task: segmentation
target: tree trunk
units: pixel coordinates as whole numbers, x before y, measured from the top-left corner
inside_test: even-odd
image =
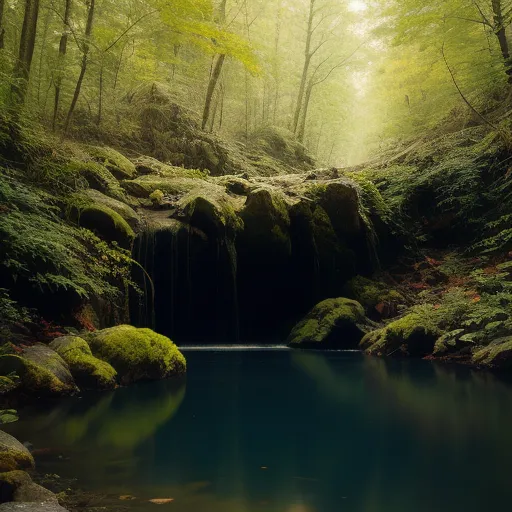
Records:
[[[298,127],[306,86],[307,78],[312,56],[311,53],[311,46],[313,31],[313,22],[315,13],[314,10],[315,0],[310,0],[310,4],[305,52],[304,55],[304,63],[298,95],[293,122],[293,132],[296,133]]]
[[[298,131],[298,139],[300,143],[304,142],[305,129],[306,127],[308,111],[313,89],[315,84],[313,83],[309,83],[305,94],[304,105],[300,125]]]
[[[225,60],[226,56],[225,54],[220,54],[217,59],[212,73],[209,82],[206,97],[204,111],[203,113],[202,126],[203,131],[206,128],[208,121],[210,113],[211,103],[215,90],[217,84],[221,74],[223,65]]]
[[[3,21],[5,4],[5,0],[0,0],[0,50],[5,48],[4,47],[4,43],[5,29],[3,26]]]
[[[86,27],[85,32],[85,39],[83,47],[83,52],[80,75],[77,81],[73,97],[66,119],[64,130],[64,134],[67,133],[74,111],[80,95],[82,85],[87,68],[90,45],[89,40],[92,33],[94,16],[95,0],[90,0]]]
[[[505,22],[502,9],[502,0],[492,0],[492,5],[494,21],[494,31],[499,43],[504,63],[508,77],[508,82],[512,85],[512,64],[506,30]]]
[[[280,74],[279,51],[280,40],[281,26],[281,16],[282,0],[278,0],[277,8],[276,25],[275,33],[274,50],[274,71],[275,89],[273,103],[273,124],[276,124],[276,120],[279,106],[280,88]]]
[[[53,131],[55,131],[59,108],[63,73],[63,69],[65,58],[67,51],[67,47],[70,28],[70,19],[72,0],[66,0],[63,22],[63,31],[60,39],[59,48],[59,53],[57,75],[55,82],[55,89],[54,106],[52,124]]]
[[[15,101],[19,103],[24,103],[26,96],[32,61],[35,46],[37,27],[39,12],[39,0],[25,0],[25,10],[19,49],[18,59],[15,67],[14,74],[16,81],[12,88]]]
[[[99,127],[101,123],[102,119],[103,111],[103,101],[104,79],[104,63],[102,59],[101,68],[100,66],[99,84],[99,88],[98,111],[96,125]]]

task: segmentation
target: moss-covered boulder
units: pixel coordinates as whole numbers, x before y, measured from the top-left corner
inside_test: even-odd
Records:
[[[91,157],[107,169],[118,179],[129,179],[134,177],[136,173],[136,168],[134,164],[123,155],[117,151],[109,147],[103,146],[88,146],[87,151]]]
[[[0,424],[6,424],[15,422],[19,420],[19,418],[16,410],[12,409],[2,409],[4,410],[0,410]]]
[[[369,355],[388,356],[400,356],[423,357],[432,354],[436,341],[440,334],[437,328],[428,325],[420,315],[415,313],[410,314],[392,322],[385,327],[369,333],[361,340],[360,347],[366,351]]]
[[[369,323],[365,315],[364,309],[358,302],[344,298],[336,298],[323,301],[313,308],[304,319],[295,326],[288,338],[287,342],[290,347],[301,348],[336,349],[350,349],[355,348],[369,329]]]
[[[109,363],[117,371],[119,383],[124,384],[140,380],[154,380],[182,374],[186,371],[186,362],[184,357],[173,342],[168,338],[146,328],[136,328],[127,324],[94,332],[87,335],[87,340],[94,355]]]
[[[0,471],[12,471],[22,469],[29,469],[34,467],[35,463],[33,457],[29,451],[25,446],[12,436],[0,430]]]
[[[65,361],[53,350],[47,346],[42,344],[37,344],[33,346],[26,348],[22,355],[5,355],[0,357],[0,373],[7,375],[14,373],[18,375],[20,379],[20,383],[19,388],[25,393],[43,396],[55,396],[71,394],[77,391],[76,385]]]
[[[498,339],[493,342],[488,346],[474,353],[472,359],[473,364],[489,369],[498,370],[508,370],[512,368],[512,340],[511,336],[506,338]]]
[[[386,318],[390,318],[396,315],[398,306],[405,303],[406,301],[402,294],[385,283],[376,281],[362,276],[355,276],[346,284],[344,289],[347,296],[361,303],[370,317],[374,319]]]
[[[98,204],[109,208],[118,214],[129,224],[132,229],[136,229],[140,225],[140,220],[139,216],[133,208],[124,202],[118,200],[110,197],[94,189],[87,189],[76,199],[79,205],[81,201],[84,204]]]
[[[122,216],[109,207],[99,204],[93,204],[82,207],[78,214],[78,221],[81,226],[95,232],[104,239],[117,242],[122,248],[129,248],[135,236],[135,233],[128,223],[124,220]]]
[[[116,379],[117,373],[111,365],[93,356],[90,347],[84,339],[76,336],[66,336],[55,339],[49,346],[58,353],[68,365],[71,372],[76,382],[80,388],[87,389],[113,389],[116,385]]]
[[[126,195],[118,181],[107,168],[100,164],[92,161],[71,160],[67,165],[69,173],[77,175],[84,179],[90,188],[97,190],[108,196],[121,201],[126,200]]]
[[[29,474],[24,471],[19,470],[15,470],[0,474],[0,502],[7,502],[30,503],[52,503],[57,504],[58,502],[56,495],[47,489],[33,482]]]
[[[276,191],[272,191],[266,188],[259,188],[250,193],[240,214],[245,226],[243,234],[243,245],[254,254],[257,259],[261,254],[266,258],[278,259],[290,256],[291,252],[291,242],[289,230],[290,226],[290,219],[287,205],[283,197]]]

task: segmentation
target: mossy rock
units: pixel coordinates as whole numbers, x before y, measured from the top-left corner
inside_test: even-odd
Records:
[[[438,356],[444,356],[450,354],[455,353],[463,349],[469,345],[463,341],[463,336],[466,329],[457,329],[446,333],[439,337],[435,344],[433,355]]]
[[[98,204],[109,208],[118,214],[129,224],[132,229],[136,229],[140,224],[140,217],[131,206],[123,202],[108,196],[94,189],[86,190],[80,195],[76,197],[78,203],[82,202],[85,204]]]
[[[12,502],[4,503],[0,505],[0,512],[69,512],[57,503],[58,502],[50,501],[41,502],[35,501],[37,502]]]
[[[136,166],[122,154],[112,148],[104,146],[88,146],[87,151],[91,157],[107,169],[118,179],[132,179],[136,174]]]
[[[45,345],[39,344],[26,348],[22,355],[5,355],[0,357],[0,373],[7,374],[16,373],[20,378],[20,389],[29,394],[34,394],[44,396],[57,396],[71,394],[77,391],[73,378],[65,361],[54,351]]]
[[[76,336],[65,336],[53,340],[49,347],[56,351],[66,361],[77,384],[84,389],[113,389],[116,385],[116,379],[117,373],[111,365],[93,356],[90,347],[84,339]]]
[[[276,192],[271,191],[266,188],[258,188],[250,193],[240,214],[244,224],[243,240],[244,250],[252,252],[257,259],[261,253],[266,259],[270,258],[278,260],[283,257],[289,257],[291,253],[290,222],[290,218],[287,205],[284,199]]]
[[[21,469],[32,469],[35,465],[34,458],[25,446],[12,436],[0,430],[0,471],[6,471],[8,472]]]
[[[97,190],[108,196],[121,201],[126,201],[126,195],[119,182],[106,167],[100,164],[92,161],[86,162],[78,160],[72,160],[67,164],[69,172],[80,175],[86,181],[90,188]]]
[[[369,355],[388,356],[400,356],[423,357],[432,354],[437,339],[440,333],[436,328],[426,325],[422,317],[416,313],[412,313],[392,322],[385,327],[369,333],[361,340],[360,347],[364,349]]]
[[[288,338],[287,342],[290,347],[301,348],[336,349],[350,349],[355,348],[369,329],[369,323],[365,315],[364,309],[358,302],[344,298],[328,299],[316,305],[304,319],[295,326]]]
[[[512,367],[512,338],[506,337],[495,341],[488,346],[474,353],[472,359],[473,364],[486,368],[496,370],[510,370]]]
[[[101,237],[109,241],[116,241],[121,247],[126,248],[130,247],[135,237],[134,231],[122,216],[109,207],[99,204],[93,204],[82,208],[78,211],[78,221],[79,225],[97,233]]]
[[[180,197],[188,193],[199,186],[198,178],[194,177],[165,177],[149,175],[147,176],[142,176],[134,180],[124,180],[122,183],[123,188],[130,194],[136,197],[145,199],[149,198],[151,194],[157,190],[161,191],[165,194],[171,196],[176,196]]]
[[[20,383],[18,379],[14,379],[10,377],[4,376],[0,376],[0,395],[3,395],[8,393],[12,391],[18,387]]]
[[[0,424],[6,424],[15,422],[19,420],[19,418],[16,410],[12,409],[7,409],[5,410],[0,410]]]
[[[397,312],[397,306],[406,302],[402,294],[391,288],[387,284],[380,282],[361,276],[355,276],[346,284],[344,289],[347,296],[361,303],[370,317],[375,319],[384,318],[389,318],[395,316]]]
[[[111,364],[118,374],[118,378],[121,384],[126,384],[140,380],[154,380],[182,374],[186,371],[186,362],[184,357],[173,342],[168,338],[146,328],[137,328],[127,325],[121,325],[87,334],[87,340],[94,355]]]

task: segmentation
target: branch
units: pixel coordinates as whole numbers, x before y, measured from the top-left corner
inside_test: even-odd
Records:
[[[473,3],[479,12],[480,15],[484,21],[488,26],[493,27],[493,25],[485,15],[480,6],[476,0],[473,0]]]
[[[450,74],[452,81],[458,92],[461,97],[468,107],[486,124],[495,130],[499,132],[500,129],[483,116],[481,113],[476,110],[466,97],[460,88],[456,80],[454,73],[450,67],[447,60],[444,49],[444,42],[441,49],[444,62]]]
[[[138,19],[134,22],[115,39],[104,51],[104,53],[106,53],[114,47],[129,31],[144,19],[149,16],[150,16],[159,12],[158,10],[154,10],[145,14]]]

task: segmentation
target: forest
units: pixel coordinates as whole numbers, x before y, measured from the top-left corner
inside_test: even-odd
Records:
[[[512,349],[512,0],[0,0],[0,512],[98,512],[143,512],[157,506],[191,512],[472,511],[503,509],[512,497],[504,470],[512,450],[506,428],[510,423]],[[390,475],[402,479],[401,501],[388,490],[397,485]],[[495,467],[500,476],[480,475],[482,467]],[[439,492],[418,500],[426,485]],[[355,446],[368,446],[368,454],[355,453]]]

